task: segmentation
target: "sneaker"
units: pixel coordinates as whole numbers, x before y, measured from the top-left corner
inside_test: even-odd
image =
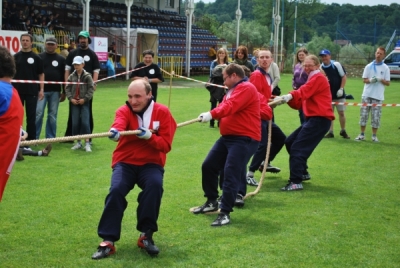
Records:
[[[243,207],[245,203],[244,204],[243,196],[241,194],[237,194],[237,196],[235,200],[234,206],[239,207],[239,208]]]
[[[325,138],[334,138],[334,134],[330,132],[323,137]]]
[[[24,160],[23,154],[22,153],[23,149],[21,147],[20,149],[19,147],[18,152],[16,159],[17,161],[21,161]]]
[[[88,152],[92,152],[91,147],[91,146],[88,142],[85,146],[85,151]]]
[[[282,170],[280,168],[272,166],[269,162],[266,170],[266,172],[277,173],[278,173]],[[262,162],[258,169],[261,173],[263,170],[264,166],[264,162]]]
[[[281,188],[282,191],[292,191],[303,190],[303,186],[302,183],[298,183],[298,184],[291,182],[289,182],[286,186]]]
[[[340,132],[340,136],[341,136],[346,139],[350,139],[350,135],[349,137],[345,130],[341,130]]]
[[[364,141],[365,140],[365,136],[360,134],[361,135],[359,135],[354,139],[357,141]]]
[[[302,180],[305,181],[312,179],[311,178],[311,176],[308,172],[307,174],[303,174],[302,176]]]
[[[378,138],[376,137],[378,136],[372,136],[372,141],[375,142],[379,142]]]
[[[115,246],[110,242],[106,241],[102,241],[96,251],[92,256],[92,259],[101,259],[113,254],[116,252]]]
[[[216,220],[210,225],[215,227],[217,226],[221,226],[226,225],[230,223],[230,217],[229,215],[224,213],[220,213],[216,219]]]
[[[48,144],[42,151],[42,156],[48,156],[50,153],[52,149],[52,144]]]
[[[154,243],[153,239],[152,238],[152,233],[153,232],[149,231],[146,233],[141,233],[140,235],[137,243],[138,247],[142,248],[142,249],[146,250],[149,255],[156,255],[159,253],[159,249],[158,248]]]
[[[70,148],[73,150],[77,150],[82,148],[82,144],[81,143],[77,143],[72,147]]]
[[[208,212],[213,212],[218,210],[218,203],[215,199],[215,201],[208,201],[206,202],[201,206],[193,210],[193,213],[196,214],[202,214]]]
[[[246,179],[248,185],[253,186],[258,186],[258,184],[256,180],[252,177],[251,176],[247,176]]]

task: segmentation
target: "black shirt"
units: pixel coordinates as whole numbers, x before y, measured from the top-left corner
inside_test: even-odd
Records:
[[[44,73],[43,65],[43,61],[36,53],[32,52],[26,52],[18,51],[14,56],[16,67],[16,73],[14,77],[15,80],[34,80],[38,81],[40,74]],[[40,84],[34,83],[13,83],[13,86],[17,89],[20,94],[37,95],[40,88]]]
[[[62,82],[64,81],[65,65],[65,58],[58,54],[57,53],[51,54],[44,52],[38,55],[43,59],[43,61],[45,78],[45,81],[55,81]],[[44,87],[44,92],[60,92],[62,85],[60,84],[45,84]]]

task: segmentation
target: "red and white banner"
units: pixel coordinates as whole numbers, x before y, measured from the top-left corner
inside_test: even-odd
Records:
[[[26,33],[26,31],[14,31],[4,30],[0,30],[0,45],[5,47],[9,49],[10,53],[13,55],[20,51],[21,48],[20,39],[21,34]]]

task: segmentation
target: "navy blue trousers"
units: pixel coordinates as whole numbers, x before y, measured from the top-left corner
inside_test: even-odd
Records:
[[[221,202],[221,211],[227,213],[232,212],[237,193],[242,179],[246,169],[246,165],[251,155],[256,149],[259,142],[248,137],[240,136],[221,136],[216,142],[208,154],[202,165],[202,185],[205,195],[204,195],[209,200],[216,200],[218,197],[218,178],[222,169],[224,178],[223,185],[223,192]]]
[[[157,219],[158,219],[163,191],[163,178],[164,170],[161,166],[154,164],[148,164],[141,166],[137,166],[124,163],[117,163],[114,168],[111,180],[111,186],[108,194],[105,200],[105,207],[98,226],[98,234],[103,240],[116,241],[120,240],[121,224],[125,209],[127,208],[128,203],[125,196],[133,189],[136,183],[141,190],[137,199],[138,203],[137,212],[137,231],[144,232],[150,230],[154,232],[158,231]]]
[[[302,183],[302,175],[306,173],[308,167],[307,164],[307,160],[311,155],[314,150],[323,138],[326,133],[329,129],[332,121],[324,117],[311,117],[307,118],[303,125],[296,129],[293,133],[288,136],[285,142],[286,148],[290,156],[289,158],[290,174],[290,181],[294,183]]]
[[[268,141],[268,137],[269,121],[261,120],[261,140],[257,149],[252,159],[249,169],[250,171],[255,172],[259,167],[264,160],[265,160]],[[279,127],[274,123],[272,123],[271,130],[271,145],[269,157],[269,162],[273,161],[276,156],[280,151],[285,144],[286,136]]]

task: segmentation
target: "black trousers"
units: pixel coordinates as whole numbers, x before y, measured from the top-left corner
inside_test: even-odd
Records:
[[[36,138],[36,112],[38,97],[38,95],[20,94],[19,94],[22,104],[25,108],[26,120],[26,130],[28,134],[28,136],[27,140],[35,140]]]

